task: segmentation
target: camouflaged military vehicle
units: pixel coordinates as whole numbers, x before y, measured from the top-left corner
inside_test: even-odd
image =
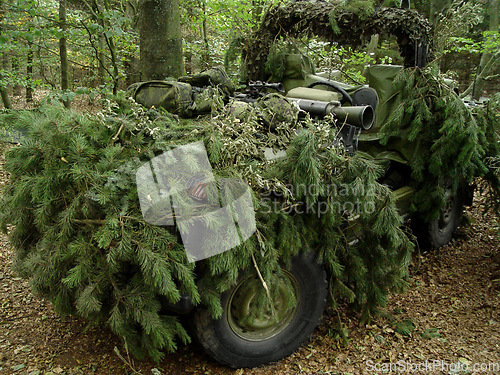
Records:
[[[415,189],[412,180],[412,172],[409,163],[412,153],[418,152],[415,143],[402,138],[385,145],[380,144],[381,136],[378,130],[390,114],[401,102],[401,96],[392,84],[395,77],[403,70],[403,66],[379,65],[366,68],[367,85],[353,86],[326,78],[321,74],[315,74],[314,69],[307,58],[299,54],[288,55],[288,62],[283,84],[274,83],[252,82],[246,92],[233,94],[230,109],[236,118],[245,121],[244,112],[250,104],[263,97],[272,110],[273,121],[285,121],[291,104],[301,112],[318,120],[333,115],[338,122],[338,140],[347,153],[364,152],[371,155],[386,170],[379,181],[392,189],[400,214],[407,219],[414,229],[421,247],[440,247],[449,242],[460,221],[464,204],[470,201],[470,190],[467,185],[444,181],[446,203],[438,218],[427,220],[411,207]],[[296,292],[297,304],[291,309],[285,293],[281,295],[274,307],[280,320],[252,318],[253,301],[261,283],[255,275],[242,277],[232,289],[224,293],[221,300],[224,311],[221,319],[214,319],[204,308],[196,308],[193,320],[198,339],[208,353],[219,362],[232,367],[251,367],[278,360],[292,353],[308,338],[320,320],[326,303],[328,285],[325,270],[311,255],[297,257],[285,274]],[[205,112],[210,106],[206,102],[187,100],[188,106],[183,106],[178,93],[186,88],[185,83],[151,82],[137,85],[133,91],[137,101],[147,106],[164,106],[181,115],[191,115]],[[184,296],[176,305],[170,305],[171,310],[180,313],[190,312],[193,308],[188,295]],[[281,157],[268,149],[270,159]],[[209,76],[221,70],[212,70],[201,75]],[[272,127],[272,120],[263,120]],[[211,84],[217,83],[218,79],[212,79]]]
[[[243,54],[249,80],[253,81],[246,92],[234,94],[229,85],[223,85],[224,91],[234,97],[233,110],[238,111],[264,93],[278,91],[301,111],[317,119],[333,115],[339,123],[339,141],[348,153],[365,152],[378,161],[385,171],[379,181],[392,189],[401,215],[408,219],[418,236],[418,243],[423,247],[440,247],[449,242],[460,221],[464,204],[471,203],[472,189],[461,181],[453,181],[444,176],[437,184],[443,188],[445,201],[438,217],[423,216],[412,206],[415,189],[410,162],[419,149],[414,141],[405,136],[392,138],[389,142],[381,142],[380,129],[404,99],[393,83],[396,77],[407,67],[423,67],[430,57],[430,28],[427,22],[414,12],[398,9],[383,9],[362,19],[359,14],[337,9],[335,3],[324,1],[297,1],[287,5],[279,5],[269,11],[263,21],[261,29],[254,35]],[[327,294],[326,271],[311,257],[296,258],[291,268],[285,272],[296,293],[297,304],[291,308],[286,300],[279,300],[275,307],[280,320],[257,320],[251,318],[252,302],[257,291],[258,277],[242,278],[234,287],[222,295],[223,316],[215,321],[205,311],[197,312],[194,320],[199,340],[208,353],[219,362],[232,367],[251,367],[278,360],[292,353],[310,336],[322,316]],[[286,66],[279,81],[272,84],[265,83],[271,74],[263,68],[272,42],[276,37],[300,35],[303,31],[341,43],[359,44],[363,37],[376,33],[396,35],[404,61],[404,66],[388,65],[376,65],[367,67],[364,73],[367,84],[355,86],[343,83],[331,71],[327,74],[317,73],[307,57],[300,54],[291,54],[286,57]],[[182,94],[176,94],[188,80],[181,84],[166,84],[176,87],[160,100],[158,94],[145,86],[165,86],[165,82],[134,86],[134,95],[137,101],[144,104],[171,107],[174,100],[182,103]],[[171,308],[180,312],[190,311],[192,307],[187,298]],[[201,108],[210,108],[200,99],[196,105],[190,107],[191,114]],[[205,75],[211,85],[221,84],[225,79],[212,80]],[[336,23],[332,26],[331,22],[334,11]],[[186,114],[186,107],[180,111],[176,109],[177,113]],[[187,102],[193,104],[189,93]]]

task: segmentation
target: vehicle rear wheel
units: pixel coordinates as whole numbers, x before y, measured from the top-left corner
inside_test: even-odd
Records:
[[[295,257],[289,270],[283,269],[283,276],[276,279],[273,286],[278,289],[272,305],[265,313],[257,318],[252,312],[259,295],[265,291],[259,278],[252,272],[247,273],[239,279],[235,286],[223,294],[221,300],[223,312],[221,319],[213,320],[207,309],[198,309],[195,314],[195,329],[200,342],[208,354],[220,363],[234,368],[253,367],[278,360],[294,352],[310,335],[319,322],[325,306],[327,294],[327,285],[326,274],[322,266],[317,263],[311,253]],[[290,286],[294,296],[290,295]]]
[[[416,222],[416,234],[420,245],[424,247],[437,249],[447,244],[451,239],[456,228],[459,226],[464,206],[464,200],[461,186],[455,191],[450,183],[445,189],[445,197],[446,203],[438,218],[428,222],[417,219]]]

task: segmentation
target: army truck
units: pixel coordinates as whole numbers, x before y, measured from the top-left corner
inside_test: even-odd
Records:
[[[427,219],[411,209],[414,188],[409,163],[412,153],[417,152],[415,144],[403,138],[394,140],[385,145],[381,144],[379,130],[390,114],[401,102],[400,95],[392,84],[394,79],[404,68],[400,66],[386,65],[371,66],[366,69],[367,85],[352,86],[327,78],[322,74],[315,74],[314,68],[307,57],[299,54],[292,54],[287,57],[287,67],[283,83],[251,82],[246,92],[234,94],[230,106],[238,108],[254,102],[268,92],[282,92],[283,100],[294,105],[303,113],[320,120],[326,116],[333,115],[337,120],[339,144],[343,146],[346,153],[365,152],[375,159],[385,170],[379,181],[392,189],[400,214],[414,227],[420,246],[427,248],[437,248],[449,242],[460,221],[464,204],[471,203],[471,188],[464,184],[443,180],[446,202],[438,218]],[[192,319],[198,339],[209,355],[221,363],[233,367],[252,367],[278,360],[294,352],[311,334],[321,319],[326,303],[328,292],[327,272],[315,259],[314,254],[303,254],[293,260],[291,268],[283,269],[283,277],[275,281],[282,290],[274,300],[264,318],[253,316],[252,310],[259,293],[265,293],[261,280],[254,270],[244,273],[233,287],[222,295],[221,302],[223,310],[221,319],[213,319],[208,309],[201,307],[193,308],[188,296],[184,296],[178,304],[168,306],[172,310],[183,314],[192,312]],[[160,99],[172,106],[172,101],[157,93],[172,89],[173,83],[153,83],[137,85],[133,91],[137,101],[149,107],[153,105],[161,106]],[[219,68],[200,75],[211,76],[210,84],[216,85],[227,81]],[[296,301],[292,304],[286,291],[287,285],[291,285]],[[270,152],[271,158],[281,157]],[[196,83],[188,77],[182,80]]]
[[[356,40],[365,30],[356,23],[361,21],[350,13],[339,13],[337,20],[341,31],[353,25],[353,33],[334,33],[327,27],[334,4],[326,1],[311,2],[297,1],[287,7],[280,5],[271,10],[264,20],[260,32],[264,34],[261,38],[257,36],[245,53],[250,78],[263,80],[252,83],[249,91],[235,96],[236,101],[251,102],[256,94],[255,88],[281,91],[286,99],[311,116],[319,119],[334,114],[339,124],[339,141],[348,153],[365,152],[380,163],[385,171],[379,181],[392,190],[401,215],[410,222],[417,236],[419,245],[426,248],[437,248],[448,243],[459,224],[464,204],[471,204],[473,188],[462,181],[451,181],[444,176],[438,183],[444,191],[445,202],[438,218],[422,215],[412,207],[412,200],[415,193],[410,162],[412,155],[419,151],[415,143],[402,137],[383,143],[379,130],[403,99],[393,83],[397,75],[407,67],[424,67],[429,58],[430,28],[416,13],[399,10],[383,11],[364,22],[372,32],[387,29],[396,35],[406,66],[376,65],[367,67],[364,73],[368,84],[355,86],[339,82],[335,75],[316,73],[308,58],[299,54],[288,55],[280,87],[277,82],[270,86],[266,84],[263,63],[269,50],[267,34],[277,38],[286,29],[292,34],[300,34],[309,21],[312,25],[309,31],[320,36],[336,37],[341,42]],[[328,294],[327,273],[311,253],[294,258],[291,268],[284,269],[283,278],[275,281],[283,290],[268,311],[267,318],[255,318],[252,313],[257,294],[264,293],[259,275],[254,272],[245,273],[233,287],[222,295],[223,314],[219,319],[213,319],[206,308],[195,308],[192,319],[198,339],[208,354],[221,363],[231,367],[252,367],[278,360],[292,353],[310,336],[322,317]],[[183,313],[190,312],[192,308],[188,296],[171,309]],[[287,284],[292,286],[295,302],[291,304],[285,290]],[[416,23],[414,28],[404,29],[412,22]],[[419,33],[428,39],[419,39]],[[307,9],[311,10],[309,18]]]

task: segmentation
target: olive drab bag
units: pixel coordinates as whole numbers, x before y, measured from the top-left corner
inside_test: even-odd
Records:
[[[197,74],[180,77],[177,82],[172,80],[162,81],[151,81],[136,83],[132,85],[127,89],[128,95],[132,97],[138,103],[147,107],[164,108],[168,111],[183,117],[190,117],[207,113],[220,106],[217,100],[222,101],[227,101],[234,92],[234,86],[222,67],[216,67]]]
[[[172,113],[177,114],[182,117],[191,117],[193,114],[193,91],[190,84],[176,81],[164,81],[157,80],[137,83],[130,86],[127,91],[132,98],[138,103],[148,108],[154,107],[157,108],[161,107]]]

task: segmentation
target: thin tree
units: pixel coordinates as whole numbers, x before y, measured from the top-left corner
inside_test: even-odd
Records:
[[[33,50],[34,48],[32,40],[27,42],[28,46],[26,65],[26,76],[27,80],[26,91],[26,101],[29,102],[33,101],[33,74],[34,52]]]
[[[4,52],[0,56],[0,93],[4,107],[10,110],[11,106],[11,105],[6,85],[3,82],[4,78],[3,69],[6,56]],[[0,0],[0,34],[2,31],[3,27],[5,10],[4,9],[4,1]]]
[[[65,91],[69,89],[68,70],[67,47],[67,41],[65,36],[65,32],[67,28],[66,9],[66,0],[59,0],[59,24],[61,31],[61,36],[59,40],[60,63],[61,71],[61,90]],[[70,100],[63,100],[63,103],[66,108],[70,107]]]
[[[485,50],[482,55],[478,68],[475,81],[472,86],[472,97],[477,100],[480,98],[483,92],[484,85],[488,75],[496,64],[497,66],[500,59],[500,48],[496,51]],[[489,31],[499,33],[499,24],[500,2],[499,0],[489,0],[488,15],[489,13]]]

